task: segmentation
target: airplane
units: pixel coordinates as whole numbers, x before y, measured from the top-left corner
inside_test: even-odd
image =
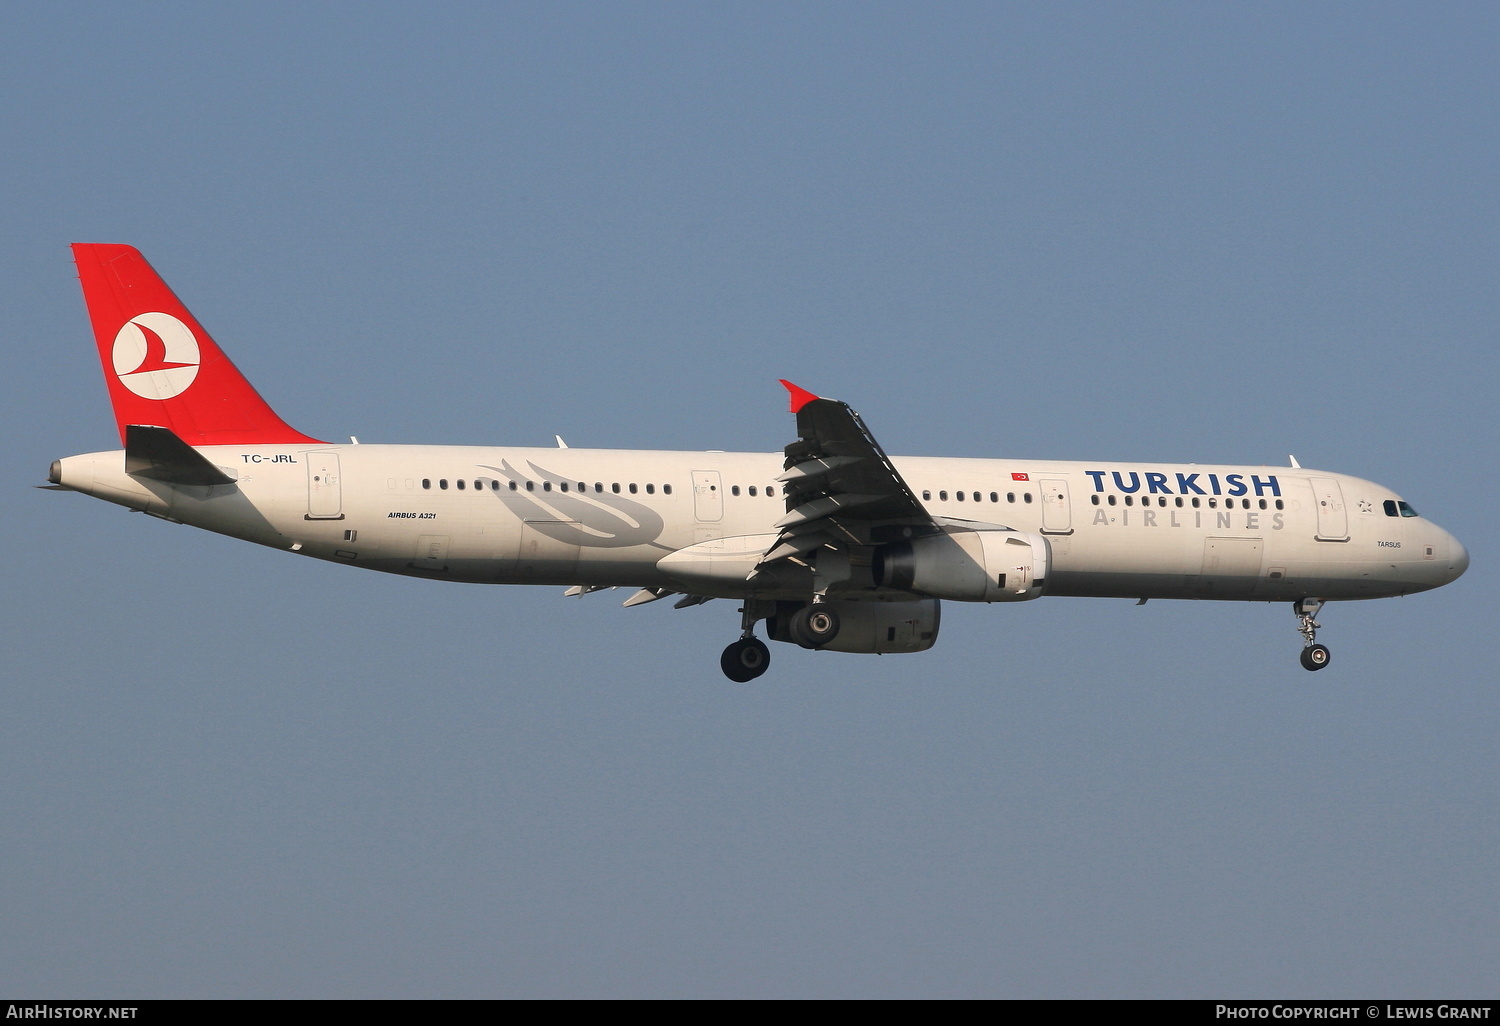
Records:
[[[45,487],[81,492],[145,514],[330,562],[439,581],[565,586],[568,596],[628,586],[627,608],[674,596],[679,608],[723,598],[739,602],[740,636],[723,651],[720,669],[734,682],[748,682],[767,672],[771,652],[754,630],[763,621],[767,638],[808,649],[855,653],[913,653],[931,649],[939,636],[941,601],[998,603],[1065,596],[1289,602],[1303,641],[1301,665],[1318,671],[1331,661],[1315,620],[1325,602],[1400,596],[1440,587],[1461,577],[1470,562],[1465,546],[1387,487],[1347,475],[1290,467],[888,456],[853,408],[785,381],[798,436],[780,453],[680,452],[558,448],[329,443],[300,433],[280,419],[136,249],[115,244],[74,244],[73,252],[123,447],[54,460]]]

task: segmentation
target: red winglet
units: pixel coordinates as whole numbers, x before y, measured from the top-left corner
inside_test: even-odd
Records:
[[[796,414],[809,403],[821,398],[784,379],[780,379],[780,383],[788,390],[790,399],[790,412]]]

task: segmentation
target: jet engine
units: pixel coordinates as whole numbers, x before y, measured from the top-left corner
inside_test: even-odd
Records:
[[[777,602],[777,614],[767,619],[768,635],[774,640],[845,653],[912,653],[928,650],[935,644],[940,624],[940,602],[931,598],[907,601],[849,600],[830,600],[810,606],[793,602]],[[812,643],[795,625],[799,614],[805,618],[809,610],[817,610],[831,622],[832,638]]]
[[[950,527],[939,533],[888,544],[878,550],[874,570],[878,586],[960,601],[986,602],[1021,601],[1038,598],[1044,591],[1050,553],[1047,540],[1040,535],[1004,530],[980,530]]]

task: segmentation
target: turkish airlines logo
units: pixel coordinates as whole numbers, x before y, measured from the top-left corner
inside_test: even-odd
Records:
[[[115,373],[124,386],[140,397],[153,400],[166,400],[181,394],[193,383],[199,370],[200,354],[198,343],[192,332],[182,321],[167,313],[148,312],[137,315],[121,327],[114,342],[112,355]]]

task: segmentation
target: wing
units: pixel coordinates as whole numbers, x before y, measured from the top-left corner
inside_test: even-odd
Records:
[[[860,567],[869,568],[873,546],[904,536],[937,530],[936,524],[855,412],[844,402],[818,397],[783,379],[791,399],[791,410],[796,416],[799,439],[786,447],[785,471],[778,479],[784,486],[787,514],[774,525],[780,534],[762,558],[756,572],[783,559],[807,565],[816,563],[818,550],[826,549],[846,555],[851,570],[847,577],[854,585],[876,586],[874,581],[861,581]]]

